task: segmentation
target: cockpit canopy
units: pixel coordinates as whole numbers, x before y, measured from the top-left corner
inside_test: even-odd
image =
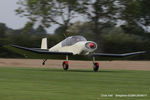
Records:
[[[85,38],[82,36],[72,36],[70,37],[69,37],[62,41],[62,47],[66,46],[70,46],[73,45],[78,42],[83,41],[87,41],[86,38]]]

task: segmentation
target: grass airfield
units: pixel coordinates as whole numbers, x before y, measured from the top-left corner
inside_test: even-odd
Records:
[[[103,69],[99,71],[101,72],[94,72],[90,70],[84,69],[86,70],[70,70],[66,72],[61,69],[41,68],[25,68],[17,67],[19,68],[5,67],[0,67],[0,100],[149,100],[150,98],[150,71],[139,71],[117,70],[105,70]],[[116,94],[145,94],[148,96],[140,97],[115,97]],[[105,96],[103,95],[113,95],[113,97]]]

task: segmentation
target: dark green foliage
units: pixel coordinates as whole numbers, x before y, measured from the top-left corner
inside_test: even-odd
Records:
[[[103,32],[102,36],[104,48],[103,47],[104,52],[109,53],[121,53],[139,51],[150,51],[150,45],[149,38],[141,35],[129,34],[124,33],[123,29],[119,27],[115,27],[113,24],[109,23],[110,24],[106,23],[108,24],[103,24],[104,28],[102,31]],[[9,57],[7,58],[16,57],[25,57],[17,54],[2,47],[2,46],[10,44],[14,44],[27,47],[36,48],[40,48],[41,43],[41,39],[44,37],[47,37],[48,39],[48,44],[49,48],[53,46],[64,39],[64,36],[60,33],[58,32],[57,34],[51,35],[39,33],[39,28],[35,29],[29,27],[27,31],[26,28],[25,28],[18,30],[10,30],[12,31],[5,30],[5,31],[10,34],[5,34],[5,37],[1,37],[0,40],[1,49],[0,52],[0,57]],[[92,24],[90,23],[76,23],[76,24],[71,26],[67,31],[68,31],[70,35],[80,35],[85,36],[88,40],[95,41],[93,36],[92,29],[91,31]],[[124,58],[127,59],[150,59],[149,53],[148,53],[143,56],[135,56],[128,58]],[[7,28],[5,29],[9,29],[9,30],[11,29]],[[34,29],[34,33],[32,32]],[[97,45],[101,45],[101,43]],[[98,51],[96,52],[100,52],[102,51]],[[22,33],[25,32],[26,30],[26,33]],[[105,57],[104,59],[106,59]],[[111,59],[110,57],[109,59]],[[61,30],[60,31],[61,33]]]
[[[33,28],[32,23],[27,23],[25,27],[19,30],[14,30],[9,28],[5,26],[6,25],[1,23],[0,25],[0,29],[1,33],[2,33],[4,34],[0,34],[0,57],[6,57],[4,58],[8,57],[6,58],[16,57],[14,58],[19,57],[24,57],[21,55],[19,55],[11,51],[4,48],[3,47],[4,45],[8,45],[13,44],[20,45],[28,47],[35,47],[39,48],[40,47],[41,39],[42,37],[46,37],[47,36],[46,31],[43,30],[45,29],[42,29],[43,33],[38,33],[40,32],[39,29],[40,28],[35,29]]]
[[[129,24],[135,23],[136,24],[140,23],[140,24],[148,26],[149,24],[150,26],[150,11],[149,13],[150,5],[149,7],[150,1],[146,0],[119,0],[121,4],[125,6],[125,8],[122,13],[122,18],[126,20],[128,23]]]
[[[1,23],[0,24],[0,37],[3,38],[5,36],[7,28],[5,24]]]
[[[47,33],[43,26],[40,25],[36,30],[37,32],[35,33],[40,34],[46,34]]]

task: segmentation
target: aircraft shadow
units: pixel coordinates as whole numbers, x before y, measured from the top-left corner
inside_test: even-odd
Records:
[[[54,72],[94,72],[91,70],[92,71],[88,70],[83,70],[73,69],[66,71],[65,71],[61,69],[41,69],[43,70],[39,70],[41,71]]]
[[[59,69],[42,69],[44,70],[39,70],[41,71],[54,72],[77,72],[90,73],[122,73],[127,71],[123,70],[100,70],[97,72],[92,71],[94,70],[86,70],[82,69],[84,70],[77,69],[73,69],[66,71]]]
[[[47,68],[43,69],[18,69],[21,70],[36,71],[41,71],[45,72],[43,71],[48,72],[66,72],[71,73],[69,72],[74,72],[79,73],[77,72],[90,73],[125,73],[128,71],[124,70],[106,70],[102,69],[104,70],[100,70],[97,72],[92,71],[94,70],[80,69],[71,69],[67,71],[65,71],[62,69],[48,69],[50,68],[46,69]]]

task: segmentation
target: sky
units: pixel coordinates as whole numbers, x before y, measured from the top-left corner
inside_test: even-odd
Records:
[[[17,1],[20,1],[18,0],[0,0],[0,23],[5,23],[7,27],[8,26],[10,28],[15,29],[19,29],[23,27],[24,27],[24,26],[28,20],[27,18],[23,17],[19,17],[19,15],[16,15],[15,10],[16,9],[18,8]],[[54,30],[59,26],[56,25],[52,26],[53,27],[47,29],[48,34],[49,33],[53,33],[54,31]],[[82,18],[81,16],[77,18],[73,21],[75,22],[76,21],[81,21],[85,20],[83,16]],[[119,21],[118,23],[119,25],[122,24],[122,21]],[[146,30],[149,30],[150,32],[150,27]]]
[[[24,17],[20,17],[19,15],[16,15],[15,10],[16,8],[17,10],[18,6],[16,3],[20,0],[0,0],[0,23],[5,23],[7,27],[14,29],[19,29],[23,27],[24,27],[24,26],[28,20],[28,19]],[[48,33],[53,33],[54,31],[58,26],[59,25],[55,25],[50,28],[46,29]],[[84,19],[80,17],[78,19],[77,17],[75,21],[82,20]]]
[[[20,0],[0,0],[0,23],[5,23],[7,27],[14,29],[19,29],[23,27],[24,27],[24,26],[28,20],[28,19],[24,17],[20,17],[19,15],[16,15],[15,9],[19,8],[17,7],[19,6],[15,3]],[[46,29],[48,33],[53,33],[54,31],[58,26],[56,25],[48,29]]]
[[[9,28],[16,29],[22,28],[27,21],[28,21],[27,18],[22,18],[17,15],[16,16],[15,9],[18,8],[18,5],[15,3],[20,0],[0,0],[0,23],[5,23]]]

